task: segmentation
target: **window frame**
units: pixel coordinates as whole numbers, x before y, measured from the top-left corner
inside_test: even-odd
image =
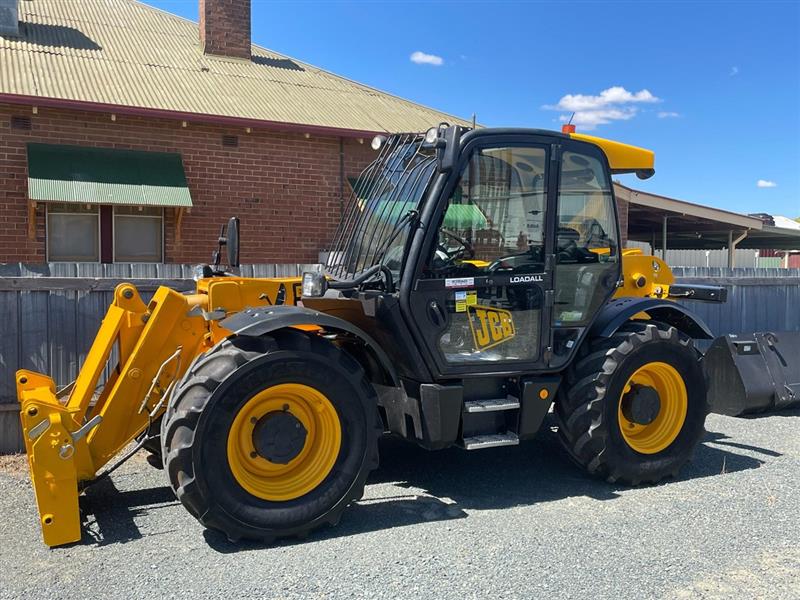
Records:
[[[156,261],[121,261],[117,259],[116,238],[116,224],[117,208],[124,205],[109,205],[80,202],[47,202],[45,210],[45,258],[47,263],[82,263],[103,264],[103,250],[104,234],[102,210],[105,205],[111,208],[111,230],[104,232],[111,237],[111,264],[161,264],[165,262],[166,242],[165,238],[166,228],[166,216],[164,207],[145,207],[159,209],[159,215],[148,215],[126,214],[120,216],[156,219],[160,219],[160,259]],[[54,259],[51,254],[50,218],[51,214],[80,216],[81,215],[93,214],[96,218],[97,226],[97,260],[85,261]],[[56,203],[67,207],[74,206],[88,206],[95,209],[93,213],[64,211],[52,213],[51,208]]]
[[[557,230],[561,222],[560,204],[562,185],[561,177],[563,168],[563,160],[565,152],[590,156],[598,161],[603,171],[603,175],[609,183],[608,191],[597,190],[610,198],[612,223],[614,227],[615,252],[609,255],[614,258],[614,262],[621,264],[623,247],[616,195],[614,189],[613,174],[604,151],[599,147],[588,142],[570,139],[570,141],[560,144],[557,161],[560,166],[556,170],[558,174],[555,183],[554,230]],[[555,239],[553,245],[555,251]]]
[[[588,155],[598,160],[603,170],[604,176],[609,183],[608,197],[611,203],[611,212],[617,244],[615,260],[600,264],[612,265],[615,269],[618,283],[622,275],[622,249],[621,231],[616,194],[614,188],[613,174],[606,155],[602,148],[586,141],[573,139],[569,139],[561,142],[558,149],[557,160],[553,163],[559,166],[555,169],[557,174],[554,182],[553,206],[554,212],[551,220],[554,230],[560,221],[559,203],[561,192],[561,178],[563,166],[563,156],[565,152]],[[555,310],[552,311],[551,322],[551,331],[573,329],[579,330],[579,335],[570,352],[561,359],[560,365],[566,364],[573,355],[602,311],[602,304],[600,309],[589,318],[573,323],[557,323]],[[559,279],[558,267],[560,263],[554,257],[552,267],[552,289],[555,295],[558,289]],[[616,291],[616,286],[607,293],[606,303],[610,300]],[[555,253],[555,230],[554,232],[553,247]]]
[[[101,207],[99,204],[75,202],[57,202],[55,203],[47,202],[45,216],[45,254],[46,262],[61,263],[74,263],[79,262],[100,264],[102,261],[102,230]],[[51,206],[54,204],[63,204],[67,206],[76,205],[86,205],[96,208],[97,232],[97,260],[93,261],[54,260],[51,255],[51,249],[50,222]],[[88,213],[68,212],[57,212],[52,214],[71,215],[85,215]]]

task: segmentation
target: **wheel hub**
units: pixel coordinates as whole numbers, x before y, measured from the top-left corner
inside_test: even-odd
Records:
[[[258,455],[275,464],[287,464],[299,455],[304,448],[308,432],[300,420],[289,411],[274,411],[265,415],[258,420],[253,430],[253,444]]]
[[[342,427],[336,408],[324,393],[313,387],[298,383],[284,383],[262,389],[244,403],[231,424],[227,442],[228,463],[234,478],[239,485],[251,494],[261,499],[274,502],[291,500],[301,497],[317,487],[330,473],[338,457],[342,441]]]
[[[652,387],[646,385],[632,384],[630,391],[623,396],[621,404],[621,409],[624,416],[628,421],[640,425],[649,425],[658,417],[661,407],[661,401],[657,390]]]
[[[624,386],[618,402],[618,416],[619,430],[625,441],[631,449],[642,454],[655,454],[664,450],[672,444],[681,432],[688,412],[688,392],[682,376],[676,368],[666,362],[654,361],[643,365],[632,374]]]

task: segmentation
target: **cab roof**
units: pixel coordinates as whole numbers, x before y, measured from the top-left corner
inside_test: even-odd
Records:
[[[642,179],[646,179],[655,173],[654,165],[655,155],[653,151],[619,142],[578,133],[568,133],[570,138],[592,143],[600,147],[606,155],[612,173],[635,173]]]
[[[469,136],[475,136],[505,134],[520,134],[537,135],[561,138],[568,138],[591,143],[599,147],[606,155],[612,174],[636,173],[640,179],[647,179],[654,174],[655,153],[647,149],[599,137],[578,133],[564,133],[556,131],[530,128],[481,128],[469,131]]]

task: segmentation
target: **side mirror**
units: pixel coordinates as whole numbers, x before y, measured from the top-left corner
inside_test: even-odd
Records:
[[[239,261],[239,217],[231,217],[228,222],[226,233],[226,249],[228,266],[232,268],[237,268],[240,266]]]

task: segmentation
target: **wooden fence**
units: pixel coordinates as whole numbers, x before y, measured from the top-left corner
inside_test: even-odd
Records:
[[[179,290],[192,290],[191,267],[187,265],[118,265],[80,264],[34,266],[17,264],[0,266],[0,314],[5,319],[0,342],[0,454],[21,450],[14,379],[16,369],[26,368],[50,374],[60,387],[75,379],[118,283],[128,280],[138,286],[146,302],[159,285],[167,285]],[[800,270],[761,269],[675,268],[675,273],[681,281],[725,285],[728,289],[728,302],[722,305],[688,301],[682,302],[700,315],[716,334],[771,330],[800,330]],[[250,265],[242,267],[242,275],[260,277],[297,275],[318,265]]]

